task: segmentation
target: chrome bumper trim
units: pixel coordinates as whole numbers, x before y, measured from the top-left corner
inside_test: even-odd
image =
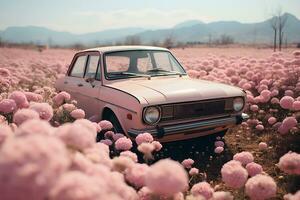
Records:
[[[136,137],[139,134],[145,132],[151,133],[154,136],[162,137],[163,136],[170,135],[178,133],[180,133],[188,131],[195,131],[199,130],[200,131],[204,129],[220,127],[224,126],[229,125],[239,124],[248,119],[249,117],[247,114],[243,113],[241,115],[232,117],[221,118],[208,120],[189,123],[171,125],[161,126],[157,126],[156,128],[139,130],[137,129],[132,129],[128,130],[128,135],[132,137]]]

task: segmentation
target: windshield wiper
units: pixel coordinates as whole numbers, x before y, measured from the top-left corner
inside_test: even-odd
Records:
[[[143,74],[134,73],[130,72],[112,72],[114,73],[110,73],[110,75],[126,75],[138,77],[147,77],[149,80],[151,77],[151,75]]]
[[[156,68],[154,69],[147,70],[147,73],[151,72],[149,73],[156,72],[162,72],[166,75],[179,75],[181,77],[183,75],[185,75],[181,73],[176,71],[170,71],[160,68]]]

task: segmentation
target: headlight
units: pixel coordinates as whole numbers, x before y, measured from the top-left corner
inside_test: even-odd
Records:
[[[234,99],[233,102],[233,109],[238,112],[239,110],[240,112],[243,108],[244,106],[244,99],[240,97],[238,97]]]
[[[152,107],[154,106],[146,108],[145,109],[143,115],[144,121],[149,124],[151,125],[155,124],[159,121],[161,116],[160,109],[157,107]]]

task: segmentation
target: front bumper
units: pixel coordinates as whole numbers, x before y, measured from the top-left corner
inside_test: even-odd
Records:
[[[155,128],[139,130],[137,129],[130,129],[128,130],[128,134],[129,136],[134,138],[135,137],[139,134],[145,132],[151,133],[154,137],[159,138],[163,138],[163,137],[185,132],[207,132],[211,130],[213,130],[220,127],[227,127],[231,125],[234,125],[239,124],[248,119],[250,119],[248,115],[244,113],[240,115],[231,117],[221,118],[206,120],[199,121],[188,123],[170,125],[162,126],[156,126]]]

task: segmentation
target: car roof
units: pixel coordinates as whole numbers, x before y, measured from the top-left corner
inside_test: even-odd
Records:
[[[111,52],[121,51],[134,50],[158,50],[169,51],[168,49],[160,47],[148,46],[136,45],[132,45],[130,46],[110,46],[100,47],[92,48],[84,50],[82,50],[82,52],[89,51],[99,51],[100,53]]]

